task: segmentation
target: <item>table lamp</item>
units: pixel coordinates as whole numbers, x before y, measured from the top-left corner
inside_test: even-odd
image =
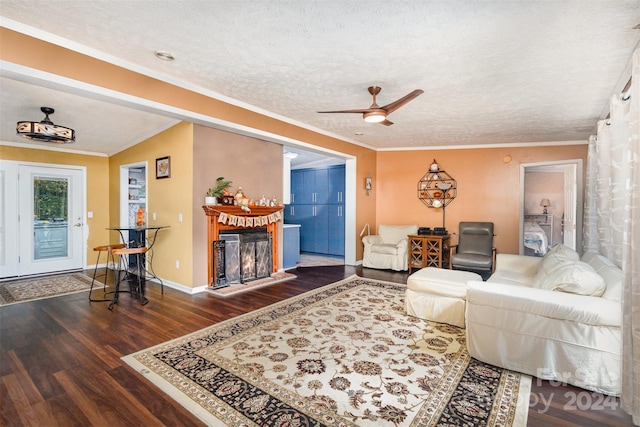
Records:
[[[550,200],[545,198],[541,200],[540,205],[541,206],[543,207],[543,214],[548,214],[547,207],[551,205]]]

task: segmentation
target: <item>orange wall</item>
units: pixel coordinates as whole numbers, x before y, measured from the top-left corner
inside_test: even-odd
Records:
[[[582,159],[586,165],[587,145],[572,145],[568,146],[517,148],[465,149],[448,150],[379,152],[377,156],[377,181],[375,185],[377,194],[376,215],[377,223],[406,224],[416,224],[420,226],[442,227],[442,209],[427,208],[417,197],[417,183],[427,171],[435,157],[441,169],[457,180],[457,198],[446,207],[445,227],[451,232],[456,232],[459,221],[490,221],[494,223],[496,237],[494,243],[498,251],[504,253],[518,253],[519,231],[520,164],[559,160]],[[511,156],[512,160],[505,164],[505,156]]]
[[[0,159],[7,160],[59,165],[82,166],[86,168],[86,183],[87,187],[86,200],[87,211],[93,212],[93,218],[84,218],[88,234],[86,259],[87,265],[95,265],[97,254],[93,248],[110,241],[109,233],[106,229],[110,221],[108,196],[109,190],[109,173],[107,157],[73,154],[66,152],[6,146],[0,145]]]
[[[182,122],[144,141],[109,158],[109,182],[112,225],[120,225],[120,166],[147,161],[147,202],[148,212],[147,219],[150,225],[170,226],[169,228],[159,231],[153,251],[153,268],[158,277],[189,287],[193,287],[192,254],[192,229],[193,213],[192,209],[193,183],[191,174],[193,163],[193,124]],[[155,179],[155,158],[170,156],[171,178]],[[178,214],[182,214],[182,221],[178,220]],[[179,261],[180,268],[176,268],[176,261]],[[156,221],[151,217],[155,211]],[[111,233],[117,236],[116,231]]]

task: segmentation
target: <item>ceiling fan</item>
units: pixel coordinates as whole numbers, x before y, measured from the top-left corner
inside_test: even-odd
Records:
[[[388,126],[394,123],[388,120],[387,121],[387,116],[404,105],[423,93],[423,90],[415,90],[401,98],[391,103],[381,107],[376,104],[376,96],[381,92],[381,87],[377,86],[372,86],[368,88],[369,93],[373,96],[373,103],[369,108],[348,110],[332,111],[321,111],[318,113],[359,113],[363,114],[363,119],[368,122],[373,123],[379,123]]]

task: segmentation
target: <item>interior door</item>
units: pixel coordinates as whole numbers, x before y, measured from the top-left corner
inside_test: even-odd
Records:
[[[9,258],[7,264],[2,266],[1,277],[21,276],[79,269],[84,267],[84,233],[83,170],[78,168],[38,166],[19,164],[15,170],[18,178],[6,180],[10,182],[17,182],[17,194],[10,188],[3,195],[3,204],[9,208],[4,210],[6,227],[15,227],[17,233],[13,239],[4,239],[3,245],[11,252],[18,255]],[[10,203],[12,199],[18,203]]]
[[[577,205],[577,180],[576,165],[569,165],[565,167],[564,174],[564,188],[565,206],[570,206],[572,207]],[[576,209],[566,209],[564,213],[562,228],[561,229],[563,234],[562,237],[563,244],[575,249],[577,248],[576,231]]]

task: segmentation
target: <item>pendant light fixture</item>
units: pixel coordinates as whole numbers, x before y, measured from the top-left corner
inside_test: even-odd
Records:
[[[75,132],[73,129],[62,126],[56,125],[50,120],[49,115],[54,113],[55,109],[48,107],[41,107],[41,110],[45,115],[44,119],[39,122],[25,121],[17,122],[16,131],[18,135],[37,141],[59,143],[75,143]]]

